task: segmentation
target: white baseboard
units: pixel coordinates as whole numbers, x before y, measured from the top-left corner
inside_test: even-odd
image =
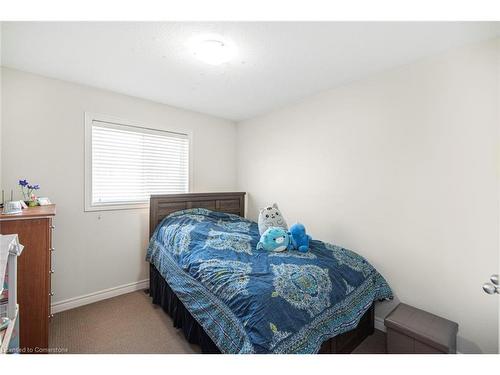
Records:
[[[384,324],[384,318],[379,317],[375,316],[374,321],[374,325],[375,329],[382,331],[382,332],[386,332],[386,328]]]
[[[75,308],[96,302],[131,292],[145,289],[149,287],[149,279],[143,280],[123,285],[103,290],[85,295],[53,303],[51,306],[51,312],[56,313]]]

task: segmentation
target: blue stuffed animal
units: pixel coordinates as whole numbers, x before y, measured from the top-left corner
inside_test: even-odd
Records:
[[[279,252],[289,249],[291,244],[289,233],[281,227],[270,227],[263,233],[258,244],[257,245],[257,249],[263,249],[269,251]]]
[[[299,223],[295,223],[297,224],[292,225],[289,230],[292,247],[297,250],[306,253],[309,249],[309,241],[312,240],[311,235],[306,234],[306,230],[304,225]]]

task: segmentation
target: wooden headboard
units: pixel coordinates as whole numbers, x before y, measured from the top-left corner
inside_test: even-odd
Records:
[[[244,217],[245,211],[245,192],[226,192],[222,193],[194,193],[178,194],[152,195],[150,199],[150,215],[149,232],[151,237],[156,227],[164,217],[176,211],[192,208],[204,208],[216,211],[235,214]]]

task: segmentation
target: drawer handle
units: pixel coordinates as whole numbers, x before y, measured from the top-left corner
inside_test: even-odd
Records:
[[[49,294],[50,298],[51,297],[55,295],[55,293],[51,291]]]
[[[52,230],[55,229],[55,225],[50,225],[50,227]]]
[[[50,319],[52,319],[54,316],[54,314],[49,314],[48,317]]]
[[[55,248],[53,247],[49,249],[51,252],[55,251]]]
[[[55,271],[51,269],[49,272],[49,274],[53,274]]]

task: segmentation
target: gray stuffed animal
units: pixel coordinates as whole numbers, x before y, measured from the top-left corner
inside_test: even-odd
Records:
[[[262,235],[268,228],[273,227],[278,227],[282,228],[287,231],[288,227],[286,222],[283,216],[279,210],[277,204],[273,202],[273,205],[261,209],[259,215],[258,220],[258,224],[260,235]]]

